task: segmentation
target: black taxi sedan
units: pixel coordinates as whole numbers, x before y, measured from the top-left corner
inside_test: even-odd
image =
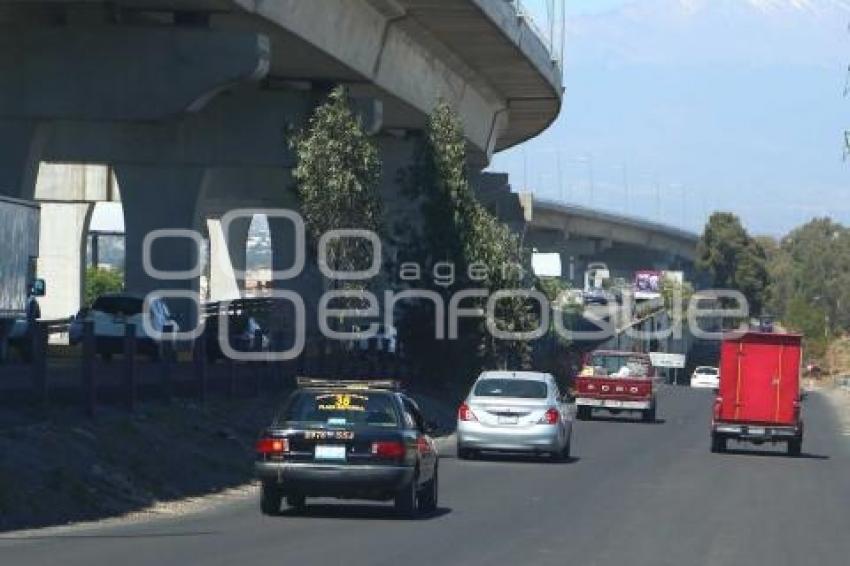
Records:
[[[425,421],[416,403],[401,391],[396,381],[382,380],[355,381],[298,378],[299,387],[288,399],[270,427],[265,430],[257,442],[255,468],[262,485],[261,510],[266,515],[278,515],[284,501],[297,512],[305,509],[307,497],[328,497],[385,501],[392,501],[400,515],[410,518],[436,510],[438,501],[438,454],[430,433],[432,429]]]

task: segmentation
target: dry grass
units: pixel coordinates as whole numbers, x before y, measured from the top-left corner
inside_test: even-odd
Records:
[[[834,340],[829,346],[826,353],[824,371],[830,376],[845,376],[850,375],[850,337],[845,336]]]

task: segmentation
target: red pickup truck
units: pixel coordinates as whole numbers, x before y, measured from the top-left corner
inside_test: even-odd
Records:
[[[597,350],[587,356],[584,366],[575,381],[575,400],[578,420],[590,420],[593,409],[605,409],[615,414],[622,411],[641,412],[644,421],[656,422],[656,401],[654,383],[654,369],[647,354],[641,353],[617,351]]]
[[[757,444],[786,442],[789,455],[796,456],[801,454],[803,435],[800,400],[801,335],[748,332],[742,335],[724,340],[721,347],[720,386],[715,402],[711,431],[711,452],[724,452],[729,439],[750,441]]]

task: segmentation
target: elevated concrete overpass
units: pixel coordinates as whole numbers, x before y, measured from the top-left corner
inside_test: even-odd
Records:
[[[596,261],[606,263],[614,276],[630,279],[635,270],[647,269],[692,271],[699,235],[669,225],[629,216],[600,211],[580,206],[539,199],[525,200],[526,208],[532,206],[532,211],[526,210],[526,216],[531,219],[527,226],[527,242],[541,251],[561,252],[565,275],[575,283],[581,282],[587,264]]]
[[[542,252],[556,252],[562,255],[563,275],[577,285],[583,284],[583,274],[589,262],[606,262],[614,276],[630,278],[635,271],[645,269],[692,271],[698,239],[697,234],[657,222],[534,197],[531,193],[512,193],[507,175],[495,173],[484,173],[478,181],[479,199],[517,232],[523,234],[526,244]]]
[[[298,208],[290,174],[295,160],[284,139],[287,132],[300,128],[334,84],[347,85],[360,118],[379,143],[384,167],[382,188],[388,217],[394,221],[416,215],[415,207],[399,196],[398,174],[409,166],[429,112],[440,99],[458,109],[469,140],[469,165],[474,172],[485,167],[493,153],[541,133],[558,115],[562,96],[561,69],[531,25],[505,0],[0,0],[0,193],[21,198],[34,198],[41,163],[94,164],[112,167],[125,212],[128,288],[142,292],[161,288],[198,289],[198,278],[161,282],[142,271],[142,243],[145,235],[156,229],[209,229],[209,223],[234,207]],[[185,271],[198,262],[194,246],[178,243],[153,250],[153,262],[161,270]],[[232,267],[242,267],[249,221],[235,223],[225,238],[209,237],[213,244],[226,241]],[[271,221],[276,269],[290,266],[292,232],[286,221]],[[49,199],[88,208],[90,201],[78,198],[79,188],[51,181]],[[314,280],[279,282],[280,287],[315,287]]]

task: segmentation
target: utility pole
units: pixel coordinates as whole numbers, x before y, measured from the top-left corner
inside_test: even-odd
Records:
[[[622,165],[622,175],[624,195],[624,199],[625,211],[628,213],[630,210],[630,205],[628,175],[627,165],[624,162]]]
[[[556,148],[556,165],[557,169],[558,183],[560,195],[560,199],[562,203],[566,202],[562,172],[562,152],[560,148]]]
[[[656,204],[656,221],[659,222],[661,221],[661,201],[660,184],[656,176],[655,180]]]

